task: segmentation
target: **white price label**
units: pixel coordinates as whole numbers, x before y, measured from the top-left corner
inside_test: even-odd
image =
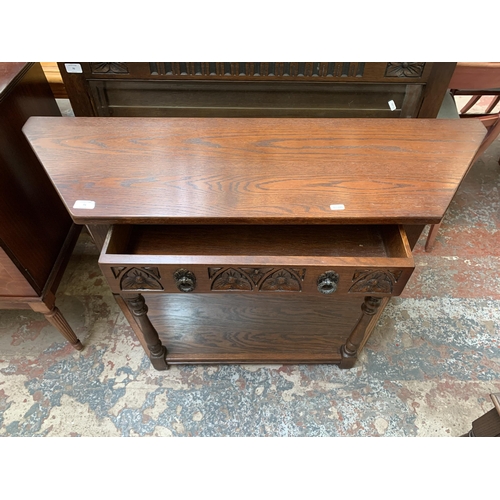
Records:
[[[67,73],[83,73],[81,65],[76,63],[65,63],[65,66]]]
[[[343,204],[332,204],[331,206],[330,204],[330,209],[333,210],[343,210],[345,209],[345,205]]]
[[[85,200],[78,200],[74,202],[73,208],[78,209],[94,209],[95,207],[95,201]]]
[[[393,100],[389,100],[391,101],[388,101],[388,104],[391,110],[391,111],[395,111],[397,108],[397,107],[394,101]]]

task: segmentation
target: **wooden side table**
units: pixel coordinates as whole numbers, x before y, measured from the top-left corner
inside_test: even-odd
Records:
[[[23,125],[31,115],[60,116],[59,110],[39,63],[0,63],[0,284],[0,309],[31,309],[42,314],[79,351],[83,346],[55,304],[55,293],[81,228],[73,224],[64,206],[22,132]]]
[[[459,185],[485,133],[483,125],[459,120],[139,118],[30,118],[24,132],[76,223],[107,229],[99,264],[114,294],[157,370],[175,363],[335,363],[346,369],[352,367],[390,297],[401,294],[414,268],[411,250],[425,224],[439,222]]]

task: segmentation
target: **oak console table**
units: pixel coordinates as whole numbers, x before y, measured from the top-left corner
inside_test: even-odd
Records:
[[[342,369],[352,367],[390,297],[401,294],[414,268],[411,250],[425,225],[440,222],[486,132],[480,123],[455,120],[212,118],[53,118],[33,117],[23,130],[76,224],[87,224],[102,248],[99,264],[116,298],[157,370],[174,363],[338,363]]]

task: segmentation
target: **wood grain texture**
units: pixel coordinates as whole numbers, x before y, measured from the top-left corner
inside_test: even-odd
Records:
[[[23,296],[30,296],[37,297],[38,295],[29,284],[24,277],[4,251],[0,247],[0,297]]]
[[[472,90],[482,90],[500,88],[500,62],[458,62],[455,71],[449,83],[449,89]]]
[[[451,74],[449,68],[456,63],[430,62],[319,62],[265,62],[124,62],[81,62],[82,73],[67,73],[63,62],[58,64],[66,89],[76,116],[147,116],[292,117],[313,118],[336,117],[378,118],[417,117],[436,118]],[[389,110],[388,101],[393,101],[397,109]]]
[[[127,298],[127,303],[134,318],[138,323],[146,341],[152,365],[158,370],[164,370],[168,368],[165,359],[167,352],[166,348],[162,344],[159,338],[156,330],[152,324],[148,316],[148,307],[145,302],[144,297],[140,294],[138,294]]]
[[[134,223],[206,224],[221,223],[295,224],[396,223],[423,224],[440,222],[485,133],[483,125],[464,120],[318,119],[80,118],[32,117],[23,129],[75,221],[82,224]],[[97,203],[94,210],[72,209],[77,199],[93,200]],[[331,204],[345,204],[345,210],[332,211]]]
[[[168,364],[182,363],[340,363],[340,348],[360,315],[363,299],[358,297],[340,299],[333,302],[323,295],[318,299],[286,296],[270,297],[264,301],[257,297],[225,294],[215,296],[203,295],[148,295],[147,300],[149,310],[148,315],[158,331],[161,340],[168,350],[167,359]]]
[[[386,82],[400,83],[402,81],[425,83],[428,79],[433,67],[444,63],[398,63],[376,62],[322,62],[318,63],[306,62],[238,62],[128,62],[101,63],[96,62],[80,62],[83,73],[78,74],[88,79],[143,80],[149,79],[154,81],[185,80],[213,81],[217,80],[244,81],[312,81],[321,83],[330,81],[347,82],[369,82],[373,83]],[[65,72],[64,63],[58,63],[62,76]],[[389,66],[396,67],[402,71],[388,71]],[[418,65],[418,71],[409,71],[413,65]],[[411,66],[403,70],[404,64]]]
[[[287,294],[294,292],[304,295],[319,296],[320,292],[318,288],[318,280],[325,272],[334,271],[340,278],[335,292],[330,295],[332,301],[339,295],[358,295],[397,296],[402,292],[413,271],[413,260],[407,261],[400,259],[393,261],[388,260],[378,263],[352,259],[350,263],[339,261],[334,265],[319,266],[308,264],[306,259],[294,267],[288,267],[282,264],[266,265],[253,264],[251,268],[247,268],[240,264],[232,265],[222,265],[215,257],[212,264],[201,265],[181,263],[177,265],[125,265],[120,261],[114,265],[100,264],[102,271],[114,293],[137,291],[146,294],[162,292],[169,293],[219,293],[223,292],[265,295],[281,293]],[[180,290],[175,275],[180,270],[187,271],[195,277],[195,285],[192,290]],[[258,283],[252,283],[252,274],[248,269],[254,269],[263,275]],[[161,278],[156,280],[150,269],[157,269]],[[213,269],[217,269],[210,278],[210,271]]]
[[[5,99],[6,99],[10,92],[24,76],[35,63],[17,62],[0,63],[0,102]]]
[[[179,293],[187,290],[180,289],[175,276],[182,269],[193,274],[195,286],[190,286],[189,292],[208,293],[215,291],[265,293],[296,292],[319,295],[318,280],[325,272],[334,271],[341,278],[332,297],[341,294],[356,294],[399,295],[415,267],[404,229],[399,226],[358,225],[328,226],[252,226],[248,225],[228,226],[137,226],[115,225],[109,233],[99,260],[101,268],[114,292],[129,291]]]
[[[88,82],[89,90],[98,116],[109,117],[248,117],[329,118],[396,118],[416,115],[420,99],[412,99],[412,88],[417,86],[421,95],[422,85],[393,84],[331,83],[264,82],[162,81],[135,81],[97,80],[93,79]],[[393,101],[396,109],[391,110],[388,105],[389,100]]]
[[[345,343],[341,348],[342,360],[340,364],[340,368],[352,368],[357,360],[360,344],[363,342],[367,335],[367,330],[369,329],[372,317],[376,316],[377,313],[383,299],[370,296],[366,297],[361,307],[362,314]]]
[[[41,65],[47,80],[51,88],[53,94],[56,99],[69,99],[61,76],[60,71],[56,62],[40,62]]]
[[[436,63],[433,67],[424,91],[422,106],[420,108],[417,116],[420,118],[435,118],[441,106],[445,94],[448,88],[449,82],[453,74],[456,64],[455,62],[443,62],[438,64]]]
[[[477,419],[472,423],[472,428],[467,437],[500,437],[500,416],[496,410],[496,408],[494,408],[489,411]]]
[[[0,302],[0,310],[25,310],[30,308],[29,304],[29,302],[22,301],[24,302],[7,302],[2,299]],[[31,299],[34,300],[40,300],[37,296],[36,299]]]
[[[320,227],[300,225],[259,226],[249,225],[206,226],[194,225],[190,226],[148,225],[133,227],[123,248],[114,248],[115,253],[121,254],[144,255],[209,255],[278,257],[289,256],[302,256],[323,258],[332,257],[408,257],[398,253],[398,242],[391,242],[391,236],[395,238],[399,235],[397,227],[393,226],[390,236],[385,234],[383,226],[351,225],[328,227]],[[124,231],[120,226],[114,226],[114,232]]]
[[[83,348],[70,326],[55,305],[55,293],[80,230],[73,223],[21,130],[29,116],[60,116],[59,109],[39,63],[0,63],[0,308],[29,308],[43,313],[46,317],[77,350]]]
[[[5,86],[0,104],[0,244],[14,261],[32,287],[40,294],[46,283],[72,224],[71,220],[43,168],[34,154],[21,130],[27,119],[33,115],[44,116],[60,116],[60,112],[53,97],[40,65],[28,63],[20,69],[17,63],[0,63],[0,71],[6,72],[15,69],[20,73],[14,77],[11,71],[8,80],[4,79]]]
[[[58,66],[64,86],[70,100],[71,106],[76,116],[92,116],[96,115],[93,103],[90,98],[90,91],[88,82],[77,73],[68,73],[64,63],[58,62]]]

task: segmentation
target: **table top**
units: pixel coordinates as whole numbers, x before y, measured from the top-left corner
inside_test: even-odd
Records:
[[[311,223],[316,224],[391,223],[418,224],[437,223],[443,216],[486,132],[484,126],[475,120],[397,119],[173,118],[112,118],[30,117],[23,130],[76,223],[89,224],[133,223],[210,224],[219,223],[294,224]],[[94,208],[73,208],[78,200],[95,202]]]
[[[9,92],[29,69],[34,63],[18,62],[0,62],[0,103]]]

